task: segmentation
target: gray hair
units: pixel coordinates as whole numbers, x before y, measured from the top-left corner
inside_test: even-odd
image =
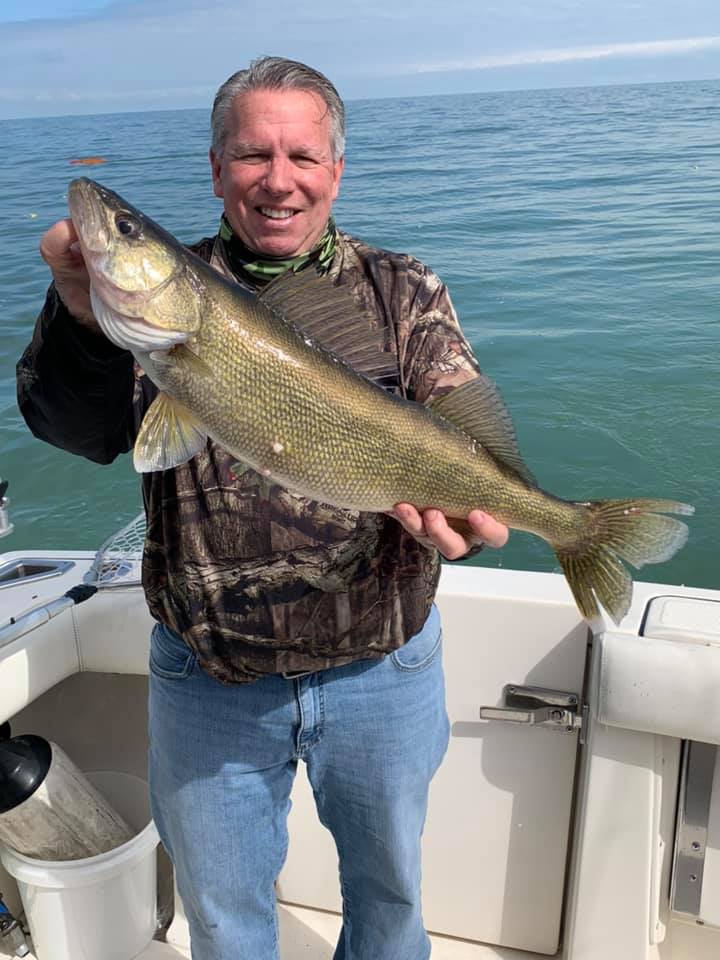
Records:
[[[284,58],[267,56],[253,60],[248,68],[237,71],[222,84],[215,97],[211,114],[212,148],[216,155],[222,155],[227,134],[227,117],[233,101],[237,96],[252,90],[277,90],[292,89],[303,90],[317,94],[326,104],[330,119],[330,136],[333,161],[337,162],[343,155],[345,146],[345,110],[343,102],[333,84],[321,73],[302,63]]]

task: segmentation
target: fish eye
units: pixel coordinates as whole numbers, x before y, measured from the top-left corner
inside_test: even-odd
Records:
[[[118,229],[121,234],[127,237],[138,237],[141,232],[141,225],[138,219],[128,212],[122,211],[115,215],[115,222]]]

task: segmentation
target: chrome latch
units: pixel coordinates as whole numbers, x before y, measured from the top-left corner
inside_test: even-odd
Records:
[[[587,717],[587,707],[579,708],[579,698],[577,694],[537,687],[528,686],[506,685],[503,690],[503,707],[480,706],[479,714],[481,719],[539,726],[559,732],[569,734],[580,731],[581,742],[584,742],[584,729]]]

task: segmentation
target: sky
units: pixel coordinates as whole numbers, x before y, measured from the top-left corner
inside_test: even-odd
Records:
[[[226,77],[258,55],[271,54],[302,60],[328,74],[346,99],[606,84],[720,79],[720,0],[435,0],[203,0],[0,0],[0,118],[194,107],[209,108],[214,92]]]

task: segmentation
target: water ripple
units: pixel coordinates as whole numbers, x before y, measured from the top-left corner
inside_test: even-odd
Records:
[[[688,547],[670,563],[649,572],[653,579],[718,587],[720,400],[720,242],[717,225],[720,221],[720,82],[706,82],[350,102],[347,168],[335,214],[340,225],[375,244],[412,252],[433,266],[450,287],[465,330],[484,369],[498,382],[515,418],[522,449],[544,486],[561,495],[581,498],[630,494],[688,497],[699,510]],[[66,213],[66,187],[78,169],[67,161],[81,155],[105,155],[107,164],[83,171],[120,192],[185,241],[214,233],[220,211],[207,170],[208,116],[203,110],[1,122],[3,161],[0,245],[0,298],[5,334],[0,344],[1,475],[10,477],[16,532],[3,546],[94,546],[139,505],[138,484],[126,457],[107,469],[86,463],[32,439],[15,405],[14,365],[30,336],[49,276],[36,251],[43,230]],[[535,541],[517,534],[500,556],[487,550],[477,562],[554,570],[553,556]]]

